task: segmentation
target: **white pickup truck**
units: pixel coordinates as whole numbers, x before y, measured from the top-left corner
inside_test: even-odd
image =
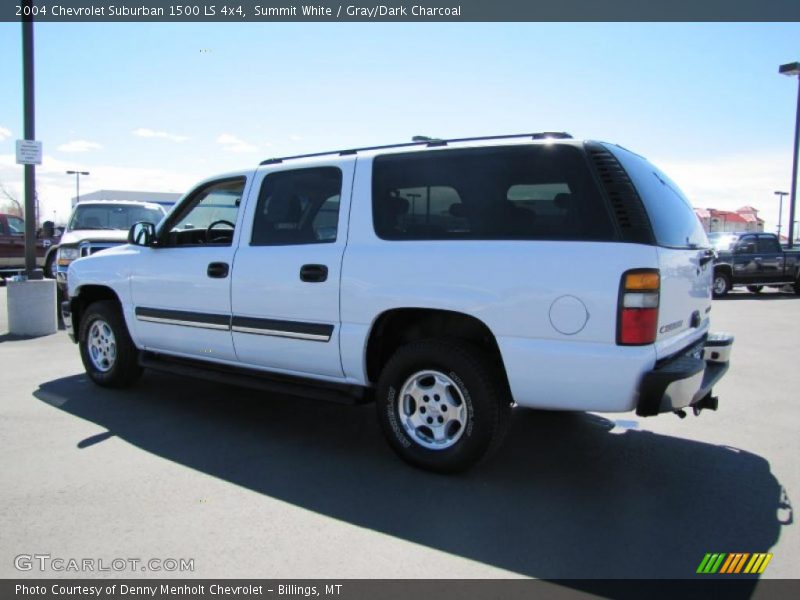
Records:
[[[376,401],[378,419],[392,447],[406,462],[445,473],[468,468],[500,443],[514,404],[537,409],[636,413],[640,416],[718,408],[711,388],[727,370],[733,337],[708,332],[714,253],[697,218],[676,185],[645,159],[613,144],[574,140],[566,134],[530,134],[453,140],[424,139],[418,142],[267,160],[258,167],[208,179],[189,191],[160,224],[140,223],[131,228],[129,243],[69,264],[69,297],[62,305],[64,320],[79,348],[87,373],[99,386],[129,386],[145,367],[285,392],[348,402]]]

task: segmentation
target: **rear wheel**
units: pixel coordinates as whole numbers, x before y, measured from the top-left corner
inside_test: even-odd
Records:
[[[750,285],[752,286],[747,286],[747,290],[754,294],[758,294],[762,291],[763,287],[764,286],[758,285]]]
[[[456,342],[441,340],[423,340],[401,347],[387,363],[380,376],[376,396],[379,422],[391,446],[400,457],[414,466],[437,472],[458,472],[473,466],[499,445],[505,434],[510,417],[510,401],[491,362],[478,350]]]
[[[712,289],[714,297],[721,297],[726,295],[730,290],[731,286],[730,279],[727,274],[720,272],[714,274],[713,286]]]
[[[86,372],[95,383],[104,387],[128,387],[140,376],[142,370],[138,363],[138,351],[132,341],[120,310],[115,302],[106,300],[92,303],[81,316],[79,342],[80,353]]]

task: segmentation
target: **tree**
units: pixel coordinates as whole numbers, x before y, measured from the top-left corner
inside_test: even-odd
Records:
[[[22,206],[13,193],[9,191],[7,187],[0,181],[0,201],[2,201],[2,207],[8,214],[12,214],[24,218],[24,211]]]

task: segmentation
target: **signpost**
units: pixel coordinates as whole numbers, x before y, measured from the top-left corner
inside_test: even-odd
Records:
[[[30,140],[16,140],[16,163],[22,165],[41,165],[42,161],[42,142]]]
[[[35,336],[48,335],[57,332],[56,299],[56,285],[53,279],[42,280],[42,271],[36,269],[35,165],[42,163],[42,143],[35,140],[34,118],[35,114],[34,93],[34,33],[32,16],[22,18],[24,139],[16,141],[17,163],[24,165],[25,197],[25,281],[9,281],[7,292],[8,327],[11,334]],[[24,0],[24,7],[32,14],[32,0]]]

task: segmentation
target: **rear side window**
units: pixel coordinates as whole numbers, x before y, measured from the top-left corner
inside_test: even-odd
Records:
[[[769,236],[759,236],[758,241],[758,252],[763,253],[777,253],[781,252],[781,249],[776,238]]]
[[[333,167],[323,167],[276,172],[267,175],[261,187],[255,215],[251,245],[285,245],[336,242],[337,237],[342,175],[341,169]]]
[[[545,145],[445,150],[376,156],[373,168],[373,216],[377,236],[387,240],[508,239],[579,240],[607,241],[617,239],[613,223],[580,150],[566,145]]]
[[[708,248],[710,244],[702,225],[688,200],[673,181],[653,165],[643,158],[618,147],[610,147],[614,155],[619,159],[635,186],[648,214],[658,245],[668,247],[681,249]]]

